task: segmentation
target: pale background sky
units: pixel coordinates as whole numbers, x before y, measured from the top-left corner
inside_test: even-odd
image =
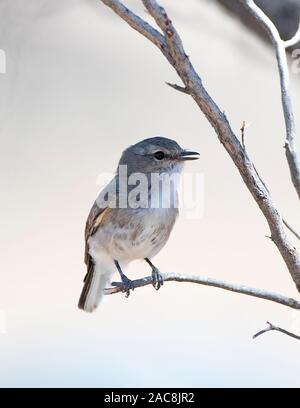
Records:
[[[113,171],[122,150],[129,145],[149,136],[162,135],[176,139],[182,146],[201,151],[201,160],[188,165],[188,170],[205,173],[205,214],[201,220],[180,219],[168,244],[155,260],[161,270],[205,275],[277,291],[292,296],[298,296],[284,264],[272,242],[264,236],[269,233],[266,223],[217,137],[190,97],[177,93],[165,85],[164,81],[177,82],[176,75],[157,50],[96,0],[2,0],[0,6],[0,46],[7,54],[7,73],[0,75],[1,200],[0,227],[1,266],[0,309],[6,317],[7,333],[0,335],[0,386],[18,387],[79,386],[179,386],[183,387],[300,386],[300,343],[278,333],[269,333],[253,342],[252,334],[264,327],[267,320],[300,333],[300,316],[298,312],[268,302],[210,288],[188,284],[168,283],[157,293],[150,287],[137,290],[127,299],[122,295],[108,296],[94,315],[85,314],[76,308],[85,272],[83,261],[83,232],[86,217],[98,190],[96,180],[99,173]],[[284,130],[275,60],[271,49],[210,1],[202,0],[173,0],[168,9],[184,41],[187,51],[211,94],[226,113],[237,132],[244,119],[251,124],[246,136],[248,150],[286,218],[299,229],[299,203],[291,185],[283,148]],[[300,110],[300,76],[293,74],[292,78],[295,112]],[[150,274],[147,265],[137,263],[128,272],[130,278]],[[135,8],[140,2],[132,0],[127,2]]]

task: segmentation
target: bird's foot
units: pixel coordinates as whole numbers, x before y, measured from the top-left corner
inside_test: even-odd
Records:
[[[130,294],[130,290],[134,291],[134,286],[133,281],[128,278],[124,275],[121,277],[122,281],[123,282],[112,282],[111,286],[120,287],[123,293],[125,293],[127,298],[128,298]]]
[[[153,267],[152,270],[152,283],[153,287],[157,290],[159,290],[163,284],[164,283],[162,275],[159,270],[155,267]]]

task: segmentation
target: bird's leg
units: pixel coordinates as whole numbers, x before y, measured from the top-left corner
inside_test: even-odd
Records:
[[[133,281],[128,278],[123,272],[117,260],[114,260],[114,262],[120,275],[121,281],[122,281],[121,283],[117,282],[113,282],[112,285],[113,286],[120,286],[122,287],[122,291],[126,293],[126,297],[128,297],[130,294],[130,290],[134,290]]]
[[[145,258],[145,261],[149,264],[152,269],[152,281],[153,287],[157,290],[161,289],[159,288],[164,284],[162,275],[158,269],[159,268],[156,268],[148,258]]]

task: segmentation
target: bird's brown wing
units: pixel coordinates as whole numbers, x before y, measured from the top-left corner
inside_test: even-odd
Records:
[[[88,241],[91,236],[95,234],[104,219],[108,214],[110,209],[109,207],[99,208],[97,204],[97,202],[95,202],[90,211],[88,218],[86,222],[85,233],[85,255],[84,259],[87,266],[88,272],[89,270],[89,266],[92,261],[91,257],[89,253]]]
[[[95,202],[91,209],[88,217],[86,222],[85,233],[85,258],[84,258],[86,265],[88,260],[89,255],[88,248],[88,240],[97,230],[100,224],[99,219],[103,217],[102,216],[107,208],[99,208],[96,202]]]
[[[91,236],[94,235],[97,230],[104,219],[104,215],[106,216],[110,211],[116,200],[116,182],[114,177],[110,182],[99,194],[91,209],[88,217],[86,222],[85,233],[85,262],[88,268],[91,258],[89,254],[88,241]],[[103,199],[108,193],[108,200],[104,201]],[[100,201],[102,206],[97,205]]]
[[[90,211],[89,215],[86,222],[85,231],[85,251],[84,260],[87,267],[87,272],[84,279],[84,284],[78,305],[80,309],[85,309],[85,304],[93,281],[94,275],[94,261],[89,252],[89,238],[95,234],[98,229],[105,221],[107,215],[109,215],[112,208],[114,208],[110,206],[115,202],[116,196],[116,186],[115,179],[112,179],[111,181],[102,192],[100,192]],[[108,200],[104,201],[107,194]],[[99,200],[101,202],[101,206],[98,205]]]
[[[94,262],[89,252],[88,240],[97,230],[100,226],[102,220],[107,212],[109,208],[108,207],[102,208],[98,207],[97,203],[95,202],[89,214],[88,218],[86,222],[85,233],[85,258],[84,258],[87,268],[87,272],[84,278],[84,284],[79,301],[78,305],[80,309],[84,309],[86,300],[93,280],[94,270]]]

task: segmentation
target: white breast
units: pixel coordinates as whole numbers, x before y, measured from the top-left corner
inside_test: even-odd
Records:
[[[162,189],[167,193],[161,196],[161,188],[151,189],[149,200],[150,208],[116,208],[110,210],[110,216],[106,218],[105,224],[100,226],[97,231],[89,240],[89,244],[90,252],[93,257],[102,253],[108,254],[111,258],[119,261],[125,263],[138,259],[151,258],[157,254],[163,247],[166,243],[176,220],[178,213],[178,209],[174,207],[174,203],[177,203],[177,185],[175,182],[170,190]],[[177,173],[182,169],[182,165],[179,165],[171,171]],[[153,208],[153,202],[155,207],[160,208]],[[174,178],[175,181],[179,179]]]
[[[124,263],[139,259],[150,258],[156,255],[163,247],[166,243],[173,227],[178,213],[177,209],[172,208],[170,209],[115,209],[116,213],[111,222],[99,229],[95,235],[89,239],[89,245],[91,250],[93,247],[93,252],[107,252],[112,258]],[[124,217],[127,221],[124,225]]]

